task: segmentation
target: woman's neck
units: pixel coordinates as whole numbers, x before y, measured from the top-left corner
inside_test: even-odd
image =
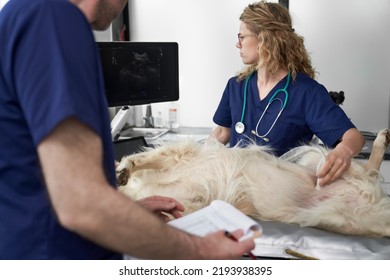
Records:
[[[257,71],[257,75],[258,81],[259,81],[264,85],[273,84],[275,85],[281,80],[288,75],[288,71],[284,69],[281,69],[276,72],[271,74],[270,72],[265,69],[260,69]]]
[[[264,99],[269,93],[279,82],[281,80],[286,76],[288,75],[288,74],[287,70],[283,69],[278,70],[277,72],[273,74],[269,73],[266,69],[259,69],[257,72],[257,85],[259,93],[259,96],[260,100]]]

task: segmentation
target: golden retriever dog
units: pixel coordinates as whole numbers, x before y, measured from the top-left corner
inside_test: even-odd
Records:
[[[256,219],[268,221],[276,221],[320,228],[345,234],[375,236],[390,236],[390,198],[381,190],[379,169],[386,149],[390,141],[390,133],[387,128],[378,133],[373,145],[373,150],[367,163],[354,159],[348,171],[339,179],[324,187],[317,186],[316,171],[320,166],[329,150],[319,146],[303,146],[292,150],[280,158],[273,155],[264,147],[253,145],[243,148],[228,148],[214,140],[209,139],[206,143],[188,142],[171,143],[140,153],[123,158],[117,166],[117,176],[119,190],[134,199],[139,199],[147,196],[158,195],[173,197],[185,206],[187,214],[206,206],[216,199],[227,201],[246,214]]]

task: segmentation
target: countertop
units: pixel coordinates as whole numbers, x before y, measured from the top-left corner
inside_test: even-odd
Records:
[[[176,142],[186,140],[193,140],[201,142],[208,138],[211,133],[213,128],[209,127],[178,127],[180,128],[174,130],[170,130],[161,136],[156,139],[152,138],[145,138],[146,142],[150,145],[155,145],[160,143],[169,142]]]
[[[133,135],[125,135],[129,131],[124,131],[121,138],[128,138],[125,136],[144,136],[145,139],[148,145],[152,146],[160,144],[166,142],[175,142],[187,140],[193,140],[201,142],[208,138],[212,131],[213,127],[180,127],[174,130],[170,130],[166,128],[131,128],[136,131],[129,132]],[[368,159],[371,153],[376,134],[370,132],[369,136],[367,131],[366,134],[368,135],[363,134],[366,142],[360,154],[355,158],[360,159]],[[386,150],[384,157],[384,160],[390,160],[390,145]],[[152,137],[148,131],[150,129]],[[157,133],[160,136],[156,137]]]

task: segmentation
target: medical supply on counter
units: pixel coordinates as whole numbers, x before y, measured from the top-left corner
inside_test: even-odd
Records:
[[[158,109],[157,114],[154,118],[154,125],[156,128],[160,128],[164,127],[163,115],[161,110],[159,110]]]
[[[169,116],[168,114],[169,128],[172,132],[173,131],[177,130],[179,128],[178,113],[178,104],[175,102],[171,102],[169,108]]]

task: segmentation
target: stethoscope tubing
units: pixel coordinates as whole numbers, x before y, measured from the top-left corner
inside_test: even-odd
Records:
[[[248,84],[250,79],[254,72],[251,72],[247,78],[246,78],[245,82],[244,91],[244,95],[242,111],[241,118],[240,122],[243,123],[245,115],[246,109],[247,98],[247,94]]]
[[[280,116],[287,104],[289,96],[287,89],[290,83],[291,76],[289,71],[286,83],[283,89],[278,89],[272,96],[269,101],[265,109],[261,115],[257,123],[255,130],[252,130],[251,133],[267,142],[270,140],[266,136],[270,133]],[[265,134],[261,135],[258,134],[258,128],[263,118],[269,107],[275,100],[280,101],[282,105],[280,110],[269,130]],[[244,119],[246,110],[247,96],[247,92],[249,80],[254,72],[253,72],[245,79],[244,93],[243,104],[241,118],[240,122],[236,122],[235,129],[237,133],[242,134],[245,130]],[[283,92],[285,95],[284,103],[280,98],[275,98],[280,92]]]

